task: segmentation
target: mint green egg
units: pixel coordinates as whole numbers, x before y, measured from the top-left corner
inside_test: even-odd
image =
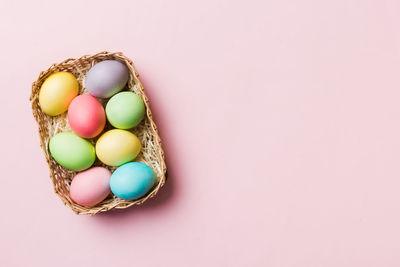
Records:
[[[49,146],[50,153],[57,163],[66,168],[70,170],[77,171],[81,171],[87,169],[94,163],[95,159],[95,150],[93,145],[87,140],[80,137],[72,132],[64,132],[57,134],[50,139]]]
[[[143,119],[145,115],[145,106],[143,101],[140,96],[132,92],[120,92],[112,97],[108,102],[106,106],[106,114],[107,118],[111,125],[117,128],[122,129],[129,129],[138,125]]]

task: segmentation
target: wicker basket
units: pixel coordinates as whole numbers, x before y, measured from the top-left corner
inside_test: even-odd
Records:
[[[145,94],[137,72],[131,60],[126,57],[121,53],[101,52],[93,55],[86,55],[76,59],[68,59],[58,64],[53,64],[48,70],[41,72],[38,78],[32,85],[32,92],[30,98],[33,114],[38,124],[41,144],[50,170],[50,177],[53,183],[55,191],[64,203],[70,207],[76,214],[87,214],[92,215],[113,209],[123,209],[134,205],[138,205],[157,194],[158,190],[164,185],[166,178],[166,166],[160,138],[150,110],[148,98]],[[130,72],[130,77],[125,90],[133,91],[143,99],[147,110],[145,119],[136,127],[131,130],[140,140],[142,144],[142,151],[135,160],[141,162],[145,163],[152,167],[155,172],[157,177],[157,181],[151,192],[138,200],[128,201],[120,199],[111,194],[102,202],[93,207],[85,207],[77,204],[72,201],[69,194],[70,183],[76,172],[65,169],[54,160],[49,153],[48,144],[51,137],[60,132],[71,131],[67,118],[66,112],[58,116],[49,116],[42,112],[38,99],[40,88],[45,79],[54,72],[63,71],[71,72],[78,79],[80,86],[80,94],[85,93],[84,78],[87,71],[96,63],[108,59],[118,60],[126,64]],[[105,166],[97,158],[93,166],[102,166],[114,172],[115,167]],[[104,131],[113,128],[107,122]],[[108,99],[98,99],[104,105]],[[88,140],[94,144],[98,138]]]

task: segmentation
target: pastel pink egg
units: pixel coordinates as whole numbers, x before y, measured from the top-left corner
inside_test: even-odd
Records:
[[[111,173],[108,169],[101,167],[94,167],[84,171],[78,173],[73,179],[71,183],[70,190],[70,196],[73,201],[78,204],[83,206],[90,207],[95,205],[99,203],[105,199],[110,193],[110,188],[109,184],[111,175]]]
[[[106,121],[105,112],[103,107],[99,101],[94,97],[88,94],[83,94],[85,95],[80,95],[74,98],[69,106],[68,113],[68,120],[71,127],[74,132],[78,135],[85,138],[93,138],[101,133],[105,125]]]

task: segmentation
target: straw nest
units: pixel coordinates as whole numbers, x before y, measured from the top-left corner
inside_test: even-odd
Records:
[[[164,185],[166,178],[166,167],[163,150],[161,144],[161,140],[158,134],[157,128],[153,120],[148,98],[145,93],[137,72],[134,67],[133,62],[121,53],[102,52],[92,55],[86,55],[76,59],[70,58],[58,64],[54,64],[47,70],[41,72],[38,78],[32,85],[32,91],[30,99],[32,106],[33,115],[37,122],[39,130],[40,140],[50,171],[50,177],[54,187],[55,193],[60,197],[64,204],[68,206],[77,214],[87,214],[92,215],[113,209],[122,209],[141,204],[151,197],[155,196],[160,188]],[[130,201],[120,199],[111,194],[102,202],[93,207],[84,207],[73,202],[70,197],[69,189],[72,178],[76,175],[76,171],[71,171],[66,169],[57,163],[50,155],[48,145],[50,139],[59,132],[71,131],[67,118],[67,112],[57,116],[50,116],[43,113],[40,107],[38,99],[40,88],[45,79],[54,72],[63,71],[71,72],[77,79],[80,85],[79,95],[87,92],[84,85],[84,78],[86,73],[96,62],[112,59],[125,63],[130,72],[129,80],[124,90],[128,90],[137,93],[143,100],[146,107],[146,115],[144,120],[136,127],[130,130],[132,132],[137,135],[141,142],[142,146],[141,152],[135,160],[141,162],[145,163],[152,167],[155,172],[157,177],[157,181],[154,187],[148,194],[141,198],[136,200]],[[102,166],[114,172],[115,168],[102,164],[97,158],[93,166]],[[108,99],[98,99],[104,106]],[[104,132],[112,128],[107,122]],[[88,140],[94,144],[98,138]]]

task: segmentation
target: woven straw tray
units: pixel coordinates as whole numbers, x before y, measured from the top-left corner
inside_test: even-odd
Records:
[[[155,196],[160,188],[164,185],[166,178],[166,167],[164,153],[161,144],[161,140],[158,134],[157,128],[152,118],[152,114],[149,106],[149,102],[132,61],[121,53],[101,52],[93,55],[86,55],[76,59],[70,58],[58,64],[51,65],[49,69],[41,72],[38,78],[32,85],[32,90],[30,98],[33,115],[37,122],[40,138],[41,148],[42,146],[50,171],[50,177],[54,187],[55,193],[60,197],[64,204],[68,206],[77,214],[87,214],[92,215],[113,209],[122,209],[141,204],[151,197]],[[69,195],[69,189],[72,178],[75,176],[76,172],[65,169],[54,160],[49,153],[48,144],[51,137],[60,132],[71,131],[67,118],[67,112],[57,116],[50,116],[43,113],[40,107],[38,99],[40,88],[45,79],[54,72],[63,71],[72,72],[79,82],[80,86],[79,94],[87,93],[84,84],[84,78],[87,71],[96,63],[108,59],[118,60],[126,64],[130,72],[130,76],[127,84],[124,90],[128,90],[137,93],[143,100],[146,107],[146,115],[143,121],[137,126],[129,131],[137,135],[140,140],[142,145],[142,149],[135,161],[143,162],[152,167],[156,174],[157,178],[156,184],[150,192],[142,198],[132,201],[128,201],[120,199],[111,194],[102,202],[93,207],[85,207],[77,204],[72,201]],[[113,171],[117,168],[104,165],[97,158],[93,166],[102,166]],[[98,99],[104,106],[109,99]],[[112,128],[107,121],[104,132]],[[88,139],[94,144],[98,138]]]

